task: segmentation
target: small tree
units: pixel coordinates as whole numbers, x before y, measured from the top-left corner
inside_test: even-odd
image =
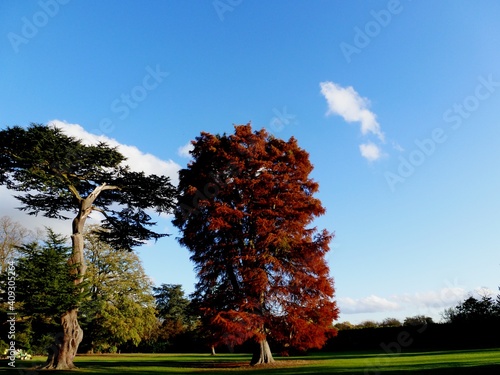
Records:
[[[403,323],[404,326],[425,326],[429,324],[433,324],[434,323],[432,318],[431,317],[427,317],[423,315],[418,315],[414,316],[405,318],[404,322]]]
[[[194,329],[198,322],[192,311],[192,308],[189,299],[184,296],[184,292],[181,285],[171,284],[163,284],[158,287],[153,288],[156,301],[157,314],[160,321],[160,326],[158,332],[158,338],[166,341],[171,345],[175,345],[176,339]]]
[[[67,220],[69,214],[73,216],[71,228],[72,251],[68,261],[76,285],[82,283],[86,270],[83,233],[86,221],[92,213],[101,213],[104,217],[103,230],[98,233],[100,239],[109,244],[115,249],[129,250],[151,239],[156,239],[166,236],[149,229],[154,223],[146,210],[154,210],[159,213],[168,213],[173,209],[175,190],[166,176],[146,175],[141,172],[133,172],[124,164],[125,158],[118,150],[103,143],[96,145],[86,145],[80,140],[65,135],[60,129],[39,124],[31,124],[27,129],[17,126],[0,131],[0,184],[20,193],[16,197],[22,204],[20,209],[34,215],[41,213],[47,217]],[[78,307],[72,307],[61,315],[61,324],[63,331],[62,338],[55,343],[56,349],[48,359],[45,368],[62,369],[70,369],[75,368],[73,361],[83,337],[83,332],[78,322]]]
[[[356,325],[356,328],[361,328],[359,329],[368,328],[378,328],[379,326],[380,325],[376,322],[372,320],[366,320]]]
[[[7,216],[0,217],[0,274],[5,271],[7,263],[14,260],[18,254],[17,248],[34,239],[33,233],[22,225]]]
[[[380,324],[381,327],[399,327],[403,325],[398,319],[394,318],[385,318]]]
[[[325,230],[319,231],[310,226],[315,218],[326,211],[314,195],[320,186],[309,177],[313,168],[305,151],[300,148],[294,138],[285,141],[272,137],[264,130],[253,132],[250,125],[236,126],[234,135],[213,135],[204,132],[193,143],[192,162],[180,172],[179,195],[179,208],[176,212],[174,223],[182,232],[181,243],[191,251],[198,278],[194,300],[212,331],[215,343],[237,344],[253,338],[258,344],[251,364],[274,362],[267,338],[271,337],[285,346],[303,350],[313,347],[321,347],[330,335],[334,334],[333,322],[339,314],[334,299],[334,289],[325,258],[332,235]]]
[[[349,330],[356,328],[357,327],[348,321],[344,321],[346,322],[340,322],[335,324],[334,326],[338,331]]]
[[[38,348],[37,352],[46,352],[48,347],[44,347],[48,335],[54,338],[58,330],[58,318],[67,311],[77,306],[81,297],[80,289],[75,286],[71,270],[67,262],[68,257],[71,252],[71,248],[68,244],[68,239],[55,233],[51,229],[47,229],[47,236],[43,243],[33,242],[22,245],[18,250],[20,255],[16,262],[16,298],[19,303],[20,314],[23,318],[18,327],[20,337],[26,337],[25,345],[33,349]]]

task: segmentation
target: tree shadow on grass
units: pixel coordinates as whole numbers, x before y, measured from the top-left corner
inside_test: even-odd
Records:
[[[230,361],[199,361],[165,360],[143,361],[132,361],[128,360],[123,362],[117,361],[110,362],[108,361],[95,361],[75,362],[76,365],[82,368],[98,368],[129,367],[159,367],[182,368],[205,369],[217,368],[224,369],[249,367],[250,360],[242,362]]]
[[[142,357],[130,358],[115,356],[99,359],[80,357],[81,361],[74,361],[81,370],[71,371],[47,371],[33,370],[26,368],[38,364],[34,361],[30,363],[19,363],[20,367],[27,366],[19,374],[34,375],[52,374],[65,375],[75,375],[79,374],[98,375],[102,374],[119,375],[157,375],[165,373],[172,375],[212,375],[228,373],[239,373],[279,375],[347,374],[362,375],[383,374],[392,375],[398,374],[449,375],[500,374],[500,363],[482,363],[472,364],[448,362],[421,364],[406,364],[374,363],[372,367],[366,362],[351,363],[348,359],[373,358],[374,353],[341,353],[333,353],[329,355],[277,358],[277,362],[270,366],[250,366],[248,361],[244,356],[236,358],[224,357],[209,357],[201,358],[197,355],[177,357]],[[13,369],[6,366],[0,369],[0,374],[13,374]],[[404,353],[397,356],[407,356],[418,355],[417,353]],[[462,355],[470,351],[461,351]],[[335,363],[335,358],[342,361]]]

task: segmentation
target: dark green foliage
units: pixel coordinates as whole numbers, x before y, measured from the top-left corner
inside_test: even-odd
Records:
[[[429,324],[433,324],[434,323],[432,318],[431,317],[427,317],[423,315],[418,315],[414,316],[405,318],[404,322],[403,323],[404,326],[425,326]]]
[[[356,325],[356,328],[360,329],[367,328],[375,328],[379,327],[379,324],[376,322],[372,320],[366,320]]]
[[[162,284],[161,286],[153,289],[156,300],[156,308],[159,321],[159,328],[156,339],[157,343],[164,343],[165,349],[174,350],[183,350],[187,349],[185,343],[188,342],[193,343],[197,334],[196,330],[199,325],[199,320],[193,310],[190,300],[185,297],[181,285],[167,284]]]
[[[31,242],[19,247],[20,257],[15,261],[16,279],[16,325],[15,340],[19,348],[25,349],[37,354],[44,354],[57,333],[60,332],[60,317],[63,313],[77,305],[84,296],[82,289],[86,284],[80,284],[77,289],[74,282],[76,275],[72,275],[71,268],[67,262],[68,254],[72,251],[67,239],[47,228],[47,236],[44,242]],[[2,315],[2,321],[6,321],[6,310]],[[7,301],[4,295],[3,300]]]
[[[394,318],[385,318],[380,324],[381,327],[398,327],[402,326],[402,324],[398,319]]]
[[[141,244],[150,239],[157,239],[164,236],[148,229],[155,224],[145,210],[152,209],[159,213],[173,211],[175,190],[167,176],[146,175],[142,172],[134,172],[124,165],[125,158],[118,150],[103,143],[96,145],[86,145],[82,141],[66,135],[59,129],[40,124],[31,124],[27,129],[17,126],[0,131],[0,184],[6,184],[6,188],[23,193],[15,196],[22,204],[21,209],[33,215],[42,214],[46,217],[64,219],[71,213],[77,213],[81,206],[82,201],[93,194],[100,199],[91,200],[91,210],[100,212],[106,217],[103,226],[106,230],[99,233],[102,239],[109,243],[115,248],[128,249]]]
[[[191,323],[192,318],[189,314],[190,301],[184,296],[184,292],[181,285],[169,284],[163,284],[159,287],[153,288],[156,301],[156,306],[160,319],[175,321],[179,321],[186,325]]]
[[[496,300],[489,296],[484,296],[479,299],[472,296],[469,297],[460,303],[454,308],[447,309],[444,313],[444,317],[448,322],[456,324],[494,323],[499,326],[500,322],[500,294]]]
[[[9,346],[6,342],[1,339],[0,340],[0,353],[5,353],[3,352],[9,348]]]
[[[38,192],[33,194],[29,193],[18,197],[30,214],[43,213],[46,217],[59,218],[65,218],[60,211],[75,211],[74,195],[67,187],[71,186],[77,190],[82,197],[91,193],[95,187],[113,178],[112,172],[125,158],[115,149],[103,144],[92,146],[85,145],[80,141],[66,135],[59,129],[50,127],[40,124],[33,124],[27,129],[17,126],[0,131],[0,171],[2,175],[1,182],[5,183],[8,189],[22,192],[31,191]]]
[[[497,326],[485,325],[461,325],[437,323],[423,326],[410,326],[355,329],[341,330],[335,338],[331,338],[324,350],[333,351],[377,350],[389,354],[404,353],[415,350],[457,350],[487,348],[500,348],[500,332]]]
[[[18,259],[16,267],[17,277],[16,283],[17,295],[17,300],[22,303],[23,315],[51,319],[57,318],[66,311],[77,305],[81,296],[80,291],[82,287],[76,288],[74,282],[74,278],[71,274],[67,259],[71,249],[67,244],[67,239],[48,229],[46,241],[42,244],[34,242],[24,245],[20,249],[22,256]]]

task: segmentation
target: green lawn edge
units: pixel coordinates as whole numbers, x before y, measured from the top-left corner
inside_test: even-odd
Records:
[[[361,374],[365,375],[386,374],[500,374],[500,348],[491,349],[420,352],[408,352],[393,354],[377,352],[357,352],[313,353],[304,356],[284,357],[276,357],[276,364],[269,366],[249,366],[251,354],[222,354],[215,356],[207,354],[124,354],[78,355],[74,363],[80,368],[70,371],[50,371],[34,369],[36,365],[43,363],[44,357],[36,357],[30,361],[16,361],[15,368],[7,366],[8,360],[2,360],[0,374],[22,374],[26,375],[47,374],[88,374],[97,375],[104,374],[147,375],[170,374],[203,374],[208,375],[230,373],[254,373],[287,375],[304,374]]]

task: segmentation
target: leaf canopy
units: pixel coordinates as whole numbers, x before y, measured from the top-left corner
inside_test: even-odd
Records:
[[[9,189],[21,193],[15,196],[22,204],[20,208],[32,215],[42,214],[48,218],[67,219],[69,215],[85,210],[102,213],[105,218],[103,225],[105,230],[100,232],[101,238],[116,248],[129,249],[140,244],[149,239],[157,239],[164,236],[149,229],[154,223],[146,210],[153,210],[159,213],[168,213],[174,209],[175,191],[168,176],[146,175],[142,172],[134,172],[124,164],[125,158],[118,150],[103,143],[92,145],[84,144],[82,140],[64,134],[61,129],[41,124],[31,124],[27,129],[17,126],[0,131],[0,183]]]

